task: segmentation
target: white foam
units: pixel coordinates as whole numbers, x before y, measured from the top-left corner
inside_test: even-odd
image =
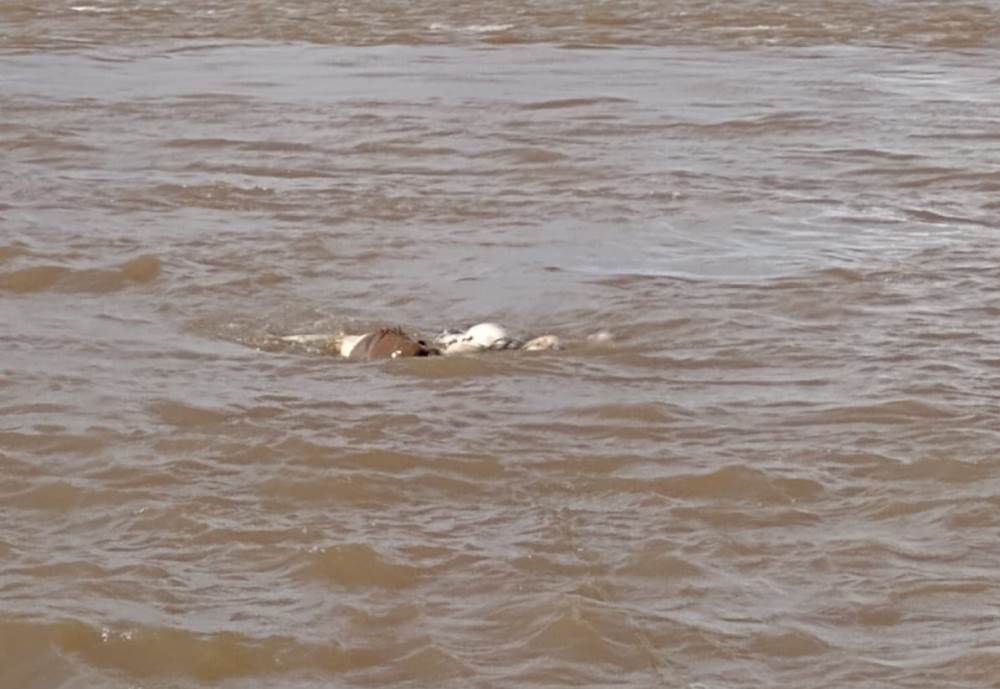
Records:
[[[428,25],[428,30],[437,32],[454,31],[464,33],[480,34],[485,33],[496,33],[506,31],[514,28],[514,24],[475,24],[457,27],[445,23],[435,22]]]
[[[587,336],[587,341],[592,344],[597,344],[601,345],[605,344],[609,344],[615,340],[613,333],[607,330],[601,330]]]
[[[347,357],[363,335],[354,336],[338,334],[321,333],[313,334],[294,334],[280,337],[281,341],[295,344],[318,347],[328,351],[337,351],[342,357]]]
[[[461,28],[462,30],[471,33],[492,33],[506,31],[514,28],[514,24],[484,24],[482,25],[469,25]]]
[[[543,335],[530,340],[523,345],[522,349],[526,351],[540,351],[557,350],[561,348],[561,341],[556,335]]]

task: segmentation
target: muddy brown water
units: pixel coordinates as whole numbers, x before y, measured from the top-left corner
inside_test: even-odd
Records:
[[[571,2],[460,3],[33,1],[0,5],[0,689],[351,687],[1000,687],[1000,238],[1000,8],[993,2]],[[275,335],[399,326],[424,335],[489,318],[522,335],[559,334],[565,350],[357,364],[274,344]],[[604,329],[614,342],[587,342]]]

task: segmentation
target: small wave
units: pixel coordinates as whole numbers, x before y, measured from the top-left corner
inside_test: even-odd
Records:
[[[35,433],[15,431],[0,431],[0,448],[9,449],[19,453],[28,450],[33,453],[45,455],[61,455],[74,454],[85,455],[97,452],[106,447],[112,441],[109,437],[97,431],[89,433],[75,433],[67,432],[61,427],[54,427],[50,425]],[[70,413],[66,408],[52,406],[52,411],[63,413]],[[7,408],[13,412],[17,409]],[[17,413],[23,414],[23,410]]]
[[[149,404],[147,409],[162,422],[174,427],[185,428],[197,427],[220,424],[227,420],[228,416],[226,413],[169,400],[164,400]]]
[[[27,509],[49,510],[64,511],[79,505],[86,493],[84,489],[74,484],[62,481],[54,481],[35,486],[27,490],[13,495],[5,495],[4,499],[5,503]]]
[[[504,32],[514,28],[514,24],[507,23],[501,24],[472,24],[461,26],[455,26],[440,22],[433,22],[426,27],[433,32],[455,32],[475,34],[483,34]]]
[[[365,155],[380,154],[392,155],[400,157],[410,158],[445,155],[452,155],[457,153],[456,149],[445,147],[421,146],[390,142],[364,142],[356,145],[350,149],[349,153]]]
[[[699,370],[703,369],[740,370],[767,368],[767,362],[738,354],[703,357],[690,357],[680,358],[668,356],[658,356],[632,352],[625,352],[614,357],[619,363],[638,368],[650,368],[660,370]]]
[[[284,478],[275,478],[262,483],[258,488],[258,493],[266,500],[286,501],[296,507],[311,503],[334,503],[340,505],[377,506],[392,504],[403,497],[406,488],[402,485],[397,486],[369,478],[360,481],[350,473],[338,476],[295,480]]]
[[[351,589],[375,587],[393,589],[402,589],[414,586],[423,572],[416,567],[391,562],[368,545],[359,543],[347,543],[314,550],[308,553],[308,561],[298,572],[307,578],[319,580],[334,585]]]
[[[674,555],[670,551],[677,550],[675,546],[659,542],[642,546],[640,551],[631,556],[619,569],[619,573],[626,576],[663,579],[678,579],[695,577],[702,575],[702,569],[685,558]]]
[[[183,207],[197,207],[221,210],[255,210],[263,208],[271,209],[276,192],[270,187],[258,186],[246,187],[218,182],[215,183],[185,185],[171,184],[160,184],[152,190],[152,197],[162,203]]]
[[[168,140],[160,144],[163,148],[186,149],[217,149],[232,148],[247,151],[274,153],[294,153],[311,151],[315,148],[307,144],[277,140],[254,141],[250,140],[219,138],[189,138],[183,137]]]
[[[40,292],[51,288],[65,276],[73,273],[71,269],[61,266],[37,266],[0,274],[0,290],[5,290],[20,293]]]
[[[566,558],[553,555],[548,555],[537,553],[533,553],[512,559],[510,563],[517,571],[526,576],[546,576],[557,575],[571,577],[583,577],[592,571],[592,564],[573,558]]]
[[[295,452],[306,471],[299,475],[292,467],[280,477],[270,479],[260,484],[257,490],[263,497],[298,504],[311,501],[322,501],[348,505],[383,506],[397,504],[415,490],[430,491],[457,498],[473,495],[483,489],[482,481],[500,475],[503,470],[496,461],[482,461],[478,458],[466,460],[379,450],[346,454],[340,451],[300,444]],[[330,471],[333,453],[336,457],[337,474],[316,477],[315,468]]]
[[[833,407],[817,411],[809,412],[789,422],[793,425],[825,425],[858,424],[890,425],[923,422],[929,419],[939,419],[955,417],[956,413],[948,409],[910,399],[905,399],[867,405],[854,405]]]
[[[693,123],[688,126],[693,133],[701,133],[709,135],[714,138],[721,138],[728,135],[741,136],[747,135],[780,134],[792,131],[814,130],[826,128],[830,125],[830,121],[807,113],[786,112],[768,115],[737,119],[705,124],[697,124]]]
[[[411,683],[416,680],[426,686],[428,682],[445,681],[473,676],[475,671],[457,657],[438,645],[431,643],[421,646],[403,656],[375,675],[375,680],[381,685],[387,686]]]
[[[834,267],[820,270],[816,274],[821,280],[825,281],[849,284],[863,282],[866,278],[864,273],[846,268],[840,267]]]
[[[516,163],[532,164],[551,163],[565,160],[567,156],[559,152],[547,149],[535,147],[517,147],[500,149],[484,154],[484,157],[509,159]]]
[[[190,148],[201,149],[215,149],[241,146],[243,142],[239,140],[228,139],[224,138],[178,138],[166,140],[159,145],[164,148],[177,148],[186,149]]]
[[[604,638],[598,626],[588,620],[576,610],[569,610],[553,619],[544,627],[529,638],[532,647],[564,659],[581,662],[604,662],[613,661],[621,657],[623,649],[617,648],[615,644]]]
[[[12,569],[13,573],[38,579],[45,578],[66,578],[78,582],[87,579],[106,579],[112,575],[112,571],[91,562],[80,560],[72,560],[42,564],[21,568]]]
[[[789,658],[818,655],[830,650],[831,646],[816,637],[800,631],[793,631],[777,634],[762,634],[756,637],[749,646],[753,653],[768,657]]]
[[[35,293],[50,290],[75,293],[105,293],[117,291],[132,286],[151,282],[160,274],[161,266],[160,260],[153,256],[141,256],[110,269],[74,269],[66,266],[48,265],[28,267],[0,274],[0,291],[8,291],[16,293]]]
[[[677,413],[673,413],[662,403],[621,403],[617,404],[606,404],[581,408],[569,412],[575,416],[592,417],[604,420],[623,421],[658,424],[671,423],[678,421],[683,415]]]
[[[925,157],[918,154],[908,153],[901,153],[879,149],[865,148],[834,148],[822,150],[822,154],[836,156],[843,158],[862,159],[876,159],[911,162],[923,159]],[[941,135],[936,135],[936,138]]]
[[[203,683],[215,683],[229,679],[273,674],[291,667],[310,668],[327,672],[348,672],[373,666],[385,661],[381,654],[364,648],[344,648],[336,644],[311,644],[280,636],[257,638],[236,632],[198,633],[184,629],[148,626],[122,627],[101,627],[74,620],[39,622],[6,619],[0,622],[0,657],[17,658],[12,668],[8,662],[2,671],[5,679],[55,664],[66,677],[82,674],[83,668],[75,667],[72,658],[92,667],[121,673],[134,678],[167,678],[188,677]],[[4,686],[35,686],[33,676],[31,682]]]
[[[126,262],[119,269],[122,277],[129,281],[137,283],[144,283],[152,281],[159,275],[161,268],[161,262],[154,256],[144,255]]]
[[[25,255],[27,253],[27,249],[23,246],[18,244],[12,244],[10,245],[4,245],[0,246],[0,263]]]
[[[597,599],[575,595],[564,595],[551,600],[526,599],[492,612],[491,619],[504,633],[512,637],[512,643],[523,648],[523,653],[558,664],[564,676],[569,672],[589,675],[602,670],[631,672],[639,668],[648,670],[650,659],[643,632],[628,613],[615,606],[610,606]],[[577,686],[608,685],[610,677],[603,677],[604,681],[592,681],[571,682]],[[518,681],[519,686],[535,686],[532,682]]]
[[[539,101],[521,104],[519,108],[523,110],[544,110],[555,109],[576,108],[600,105],[624,103],[631,103],[629,99],[613,97],[592,97],[590,98],[575,98],[555,99]]]
[[[933,225],[941,225],[945,226],[959,224],[979,226],[993,229],[995,223],[990,219],[985,219],[943,214],[935,211],[924,209],[915,208],[913,209],[905,209],[905,213],[913,220]]]
[[[907,464],[899,465],[892,467],[892,477],[918,481],[932,481],[936,483],[971,483],[983,480],[987,480],[993,475],[993,469],[990,465],[963,461],[957,459],[941,457],[930,457]]]
[[[822,484],[809,479],[775,477],[763,471],[739,465],[731,465],[706,474],[686,474],[639,483],[647,483],[659,493],[679,498],[708,499],[712,500],[723,499],[776,503],[783,503],[814,498],[823,492]]]
[[[382,366],[389,374],[426,379],[476,378],[515,375],[507,356],[459,356],[419,358],[408,358],[393,360],[390,365],[384,367],[383,362],[372,362],[373,365]]]

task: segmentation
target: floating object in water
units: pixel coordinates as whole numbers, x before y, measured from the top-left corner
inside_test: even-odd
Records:
[[[519,350],[530,351],[559,350],[562,342],[556,335],[544,335],[524,342],[511,336],[503,326],[490,322],[483,322],[464,330],[447,330],[435,337],[432,344],[420,339],[412,338],[399,328],[381,328],[375,331],[358,335],[334,334],[303,334],[282,336],[280,341],[308,346],[354,360],[421,356],[449,355],[487,351]]]
[[[280,340],[287,343],[298,344],[317,349],[321,352],[336,354],[342,357],[358,360],[389,358],[435,356],[441,354],[439,350],[422,340],[412,338],[399,328],[381,328],[372,332],[359,335],[329,334],[299,334],[282,336]]]
[[[341,342],[341,355],[354,360],[363,360],[387,358],[416,357],[436,356],[440,354],[439,350],[430,346],[424,341],[411,338],[399,328],[382,328],[355,338],[346,335]],[[350,347],[345,353],[345,344]]]
[[[434,343],[446,354],[466,353],[488,350],[496,351],[510,349],[521,349],[524,344],[509,335],[506,329],[496,323],[484,322],[475,325],[463,331],[459,330],[446,330],[434,338]]]

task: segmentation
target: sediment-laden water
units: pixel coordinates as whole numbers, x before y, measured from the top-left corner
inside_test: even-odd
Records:
[[[0,6],[0,689],[263,687],[920,687],[989,687],[1000,683],[1000,324],[1000,8],[989,2],[538,2],[496,3],[47,1]],[[522,336],[558,334],[564,350],[359,363],[274,344],[276,336],[400,325],[421,335],[489,319]]]

